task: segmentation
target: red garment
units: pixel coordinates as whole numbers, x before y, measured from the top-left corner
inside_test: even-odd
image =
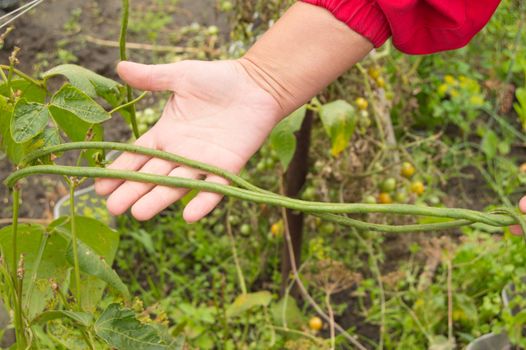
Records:
[[[489,20],[501,0],[301,0],[308,3],[326,8],[338,19],[344,22],[352,29],[369,39],[378,48],[392,35],[393,44],[401,51],[411,54],[426,54],[459,48],[466,45],[476,33],[480,31]]]

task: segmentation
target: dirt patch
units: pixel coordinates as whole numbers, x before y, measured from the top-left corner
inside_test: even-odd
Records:
[[[21,48],[19,55],[20,64],[18,68],[27,73],[38,74],[56,65],[68,60],[109,78],[118,79],[114,69],[119,59],[118,48],[98,45],[85,41],[86,35],[107,40],[117,41],[120,29],[120,20],[121,0],[46,0],[43,4],[14,22],[16,28],[7,39],[4,46],[0,51],[0,63],[7,63],[12,49],[16,46]],[[20,213],[22,217],[50,219],[54,202],[65,194],[65,187],[58,177],[41,176],[28,179],[23,188]],[[218,16],[213,5],[207,0],[184,0],[179,2],[169,15],[173,17],[173,23],[161,34],[160,42],[169,42],[170,29],[197,22],[204,26],[215,25],[221,28],[227,28],[226,19]],[[105,124],[105,139],[115,141],[124,141],[130,138],[129,129],[120,118],[114,118]],[[8,189],[3,184],[0,188],[0,218],[9,218],[11,214],[10,195]],[[157,1],[132,2],[132,13],[146,12],[159,6]],[[0,182],[12,172],[12,166],[4,159],[0,161]],[[146,62],[152,62],[151,52],[134,51],[132,55],[133,59]],[[130,30],[129,41],[140,41],[144,39]],[[57,88],[61,82],[57,80]]]

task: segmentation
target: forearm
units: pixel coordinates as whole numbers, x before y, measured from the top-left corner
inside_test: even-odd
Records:
[[[325,9],[304,3],[296,3],[284,15],[268,32],[264,34],[248,52],[239,61],[254,80],[277,100],[285,116],[309,100],[330,83],[364,57],[374,47],[367,39],[352,30]]]

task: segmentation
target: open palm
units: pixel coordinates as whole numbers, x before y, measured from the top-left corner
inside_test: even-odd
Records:
[[[122,61],[117,68],[121,78],[137,89],[155,91],[169,90],[173,92],[158,123],[136,141],[138,145],[165,151],[222,168],[237,173],[258,149],[280,118],[282,113],[277,102],[252,80],[238,61],[205,62],[201,61],[184,61],[173,64],[159,65],[144,65]],[[115,215],[120,215],[131,207],[133,216],[139,220],[147,220],[184,196],[188,190],[181,188],[172,188],[128,181],[101,179],[96,182],[97,193],[109,196],[107,203],[109,211]],[[165,161],[125,152],[109,168],[196,179],[201,178],[211,182],[226,184],[226,179]],[[186,221],[195,222],[207,214],[221,201],[222,195],[200,192],[186,207],[183,214]]]

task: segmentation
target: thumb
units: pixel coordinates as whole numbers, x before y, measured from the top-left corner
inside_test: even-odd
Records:
[[[140,90],[153,91],[174,90],[176,81],[178,81],[178,72],[177,63],[172,64],[147,65],[126,61],[121,61],[117,67],[117,72],[122,79],[131,86]]]

